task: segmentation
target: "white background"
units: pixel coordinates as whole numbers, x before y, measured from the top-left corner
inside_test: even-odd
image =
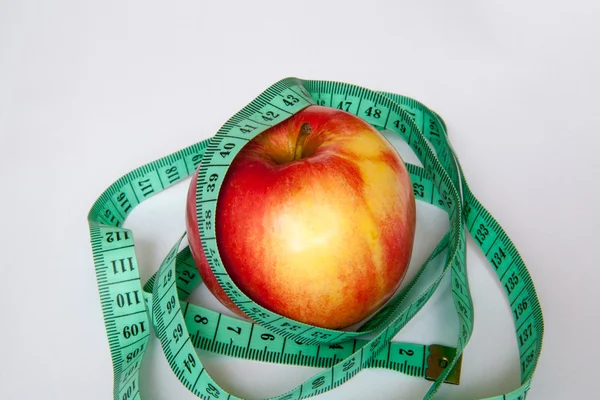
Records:
[[[0,1],[0,165],[1,188],[0,397],[8,399],[110,399],[112,392],[112,367],[95,278],[87,221],[88,209],[107,186],[132,169],[211,136],[231,116],[271,84],[286,76],[342,81],[414,97],[441,114],[472,189],[510,235],[530,269],[543,308],[546,328],[542,353],[528,399],[596,399],[600,305],[597,262],[600,188],[599,182],[600,88],[600,4],[596,1],[467,1],[439,2],[359,1],[236,2],[72,1],[5,1]],[[464,354],[461,386],[444,385],[437,399],[475,399],[510,391],[518,386],[519,365],[510,312],[500,287],[473,241],[469,239],[468,263],[475,308],[475,332]],[[134,231],[143,282],[151,275],[184,228],[186,181],[142,204],[125,224]],[[313,375],[318,369],[250,362],[202,353],[200,357],[219,384],[242,398],[255,399],[285,392]],[[318,399],[421,399],[430,382],[383,370],[368,370]],[[398,336],[397,340],[454,345],[456,320],[445,286]],[[171,373],[154,335],[142,367],[141,396],[145,400],[194,398]],[[447,227],[443,215],[420,206],[414,265],[423,260]],[[193,295],[193,301],[222,310],[203,288]]]

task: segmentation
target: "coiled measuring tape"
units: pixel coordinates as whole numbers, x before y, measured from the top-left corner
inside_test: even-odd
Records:
[[[495,396],[488,399],[518,400],[526,397],[541,352],[543,333],[542,312],[530,275],[516,248],[497,222],[474,196],[466,182],[462,169],[448,139],[444,122],[437,114],[413,99],[395,94],[375,91],[345,83],[288,78],[275,83],[225,123],[215,136],[136,169],[117,180],[95,202],[88,216],[95,269],[114,372],[114,400],[140,399],[139,372],[152,327],[159,339],[169,365],[182,384],[202,399],[240,399],[221,388],[205,370],[196,352],[197,348],[231,356],[263,361],[325,368],[320,372],[291,390],[271,399],[296,400],[311,397],[339,386],[365,368],[385,368],[434,381],[423,399],[431,399],[443,382],[459,383],[461,355],[473,331],[473,307],[466,270],[466,231],[470,233],[499,279],[511,309],[520,357],[521,385],[512,392]],[[379,129],[395,132],[409,145],[422,163],[422,167],[407,163],[416,199],[443,209],[449,215],[449,229],[412,281],[360,328],[353,332],[324,329],[298,322],[276,314],[256,304],[237,288],[222,264],[214,233],[217,197],[228,167],[239,150],[255,136],[312,104],[339,108],[356,115]],[[174,245],[155,274],[142,286],[135,251],[133,233],[122,224],[138,204],[193,174],[200,165],[196,194],[196,209],[202,245],[212,270],[223,289],[239,308],[252,318],[253,323],[228,316],[185,301],[201,281],[188,246],[180,250],[185,233]],[[451,276],[453,301],[459,322],[457,345],[453,348],[437,345],[391,342],[393,338],[427,302],[448,272]],[[407,301],[436,257],[446,251],[444,267],[435,280],[411,302]]]

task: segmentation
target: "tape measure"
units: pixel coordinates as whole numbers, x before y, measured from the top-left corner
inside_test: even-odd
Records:
[[[219,386],[204,368],[196,349],[254,360],[325,368],[320,372],[291,390],[271,399],[296,400],[318,395],[341,385],[365,368],[385,368],[433,381],[424,399],[432,398],[444,382],[458,384],[463,351],[470,339],[473,328],[473,307],[466,270],[466,231],[470,233],[499,279],[511,309],[520,357],[521,385],[512,392],[489,398],[513,400],[526,398],[541,351],[544,325],[541,308],[529,273],[516,248],[498,223],[472,194],[457,158],[449,142],[444,122],[437,114],[413,99],[391,93],[374,91],[346,83],[288,78],[275,83],[226,122],[215,136],[136,169],[117,180],[95,202],[88,216],[95,269],[114,373],[114,400],[140,399],[139,372],[152,327],[158,337],[170,367],[182,384],[201,399],[239,399]],[[449,229],[411,282],[361,327],[352,332],[319,328],[278,315],[253,302],[232,281],[222,263],[214,231],[217,199],[224,176],[238,151],[255,136],[312,104],[339,108],[358,116],[378,129],[395,132],[409,145],[422,163],[422,167],[407,163],[416,199],[440,208],[448,213]],[[196,193],[196,209],[202,245],[212,270],[225,292],[255,323],[234,318],[185,301],[201,281],[188,246],[180,249],[185,233],[174,245],[155,274],[142,286],[136,257],[132,230],[122,227],[126,218],[138,204],[193,174],[200,165]],[[393,338],[427,302],[448,272],[451,276],[452,296],[459,322],[458,339],[455,347],[426,344],[391,342]],[[433,283],[420,293],[414,293],[436,257],[445,252],[444,267]],[[408,302],[409,295],[417,299]]]

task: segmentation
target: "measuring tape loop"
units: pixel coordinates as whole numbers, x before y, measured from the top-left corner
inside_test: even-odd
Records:
[[[466,232],[470,233],[487,258],[503,286],[513,313],[521,360],[521,386],[510,393],[489,399],[518,399],[526,396],[541,350],[543,331],[542,313],[531,278],[517,250],[501,227],[470,191],[461,167],[448,139],[445,123],[437,114],[413,99],[386,92],[377,92],[340,82],[310,81],[288,78],[275,83],[227,121],[215,136],[143,166],[120,178],[99,197],[88,214],[92,248],[102,307],[114,371],[114,399],[139,399],[139,371],[152,326],[160,341],[167,360],[177,378],[192,392],[203,399],[238,399],[219,386],[206,371],[196,353],[198,349],[255,360],[326,368],[291,390],[272,399],[298,399],[310,397],[338,387],[364,368],[385,368],[434,380],[424,399],[432,398],[443,382],[459,383],[461,357],[473,330],[473,307],[466,271]],[[246,296],[232,281],[221,261],[214,233],[217,197],[228,167],[241,148],[256,135],[312,104],[339,108],[356,115],[381,130],[394,132],[407,142],[422,163],[422,167],[407,163],[416,199],[436,206],[447,212],[450,224],[448,231],[412,280],[369,320],[353,332],[319,328],[283,317],[261,307]],[[251,318],[252,322],[230,317],[185,301],[202,281],[187,246],[179,252],[184,235],[177,241],[157,271],[142,287],[134,248],[133,233],[122,226],[125,219],[138,204],[193,174],[197,169],[196,210],[198,219],[211,222],[199,226],[201,241],[210,266],[221,286],[234,303]],[[457,347],[391,342],[393,338],[429,300],[448,271],[451,275],[452,295],[459,322]],[[437,257],[445,252],[445,263],[432,284],[420,293],[414,293]],[[406,305],[408,297],[416,299]]]
[[[361,339],[328,346],[316,346],[306,345],[300,342],[288,343],[281,337],[273,335],[266,329],[257,324],[231,317],[180,299],[188,296],[201,282],[188,246],[178,253],[175,262],[175,274],[177,278],[178,293],[167,299],[167,313],[174,311],[178,301],[182,310],[189,336],[194,347],[222,354],[262,361],[287,363],[295,365],[327,367],[349,355],[351,349],[359,349],[369,342]],[[426,373],[422,364],[408,363],[408,355],[413,355],[415,345],[423,357],[417,357],[420,363],[421,359],[431,353],[427,346],[396,342],[386,344],[389,348],[383,353],[387,354],[373,361],[368,367],[377,367],[397,370],[415,376]],[[157,278],[155,273],[143,288],[146,301],[152,303],[152,288]],[[178,339],[183,336],[183,327],[176,326],[174,332]],[[436,249],[438,254],[443,250],[446,237],[444,237]],[[432,260],[438,255],[434,254],[429,258]],[[391,351],[392,357],[388,357]]]

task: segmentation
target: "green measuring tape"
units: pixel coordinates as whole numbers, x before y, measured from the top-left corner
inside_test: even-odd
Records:
[[[520,357],[521,386],[509,393],[488,398],[510,400],[525,399],[540,355],[543,335],[542,311],[530,276],[515,247],[501,227],[470,191],[457,158],[448,140],[445,123],[437,114],[413,99],[390,93],[374,91],[344,83],[287,78],[274,84],[225,123],[215,136],[136,169],[117,180],[95,202],[88,216],[93,254],[103,314],[113,363],[115,400],[140,399],[139,372],[152,327],[160,341],[167,360],[178,379],[192,392],[202,399],[240,399],[221,388],[208,374],[196,353],[196,349],[255,360],[325,368],[321,372],[289,391],[272,399],[297,400],[317,395],[339,386],[365,368],[385,368],[434,381],[424,399],[432,398],[443,382],[458,384],[463,351],[470,339],[473,328],[473,308],[466,271],[466,234],[467,230],[487,258],[502,285],[512,312]],[[416,199],[443,209],[449,215],[449,229],[412,281],[370,319],[355,331],[329,330],[301,323],[276,314],[256,304],[237,288],[222,264],[214,233],[217,198],[223,179],[232,160],[242,147],[258,134],[312,104],[340,108],[358,116],[378,129],[395,132],[409,145],[422,163],[422,167],[407,163]],[[138,204],[193,174],[200,165],[196,190],[196,209],[202,246],[215,276],[227,294],[255,323],[230,317],[185,301],[201,281],[188,246],[180,249],[184,235],[174,245],[156,273],[142,286],[135,254],[133,232],[123,227],[124,220]],[[453,300],[459,321],[457,347],[394,342],[390,341],[427,302],[448,272],[451,276]],[[445,251],[445,266],[433,282],[411,302],[407,301],[432,265],[432,261]]]

